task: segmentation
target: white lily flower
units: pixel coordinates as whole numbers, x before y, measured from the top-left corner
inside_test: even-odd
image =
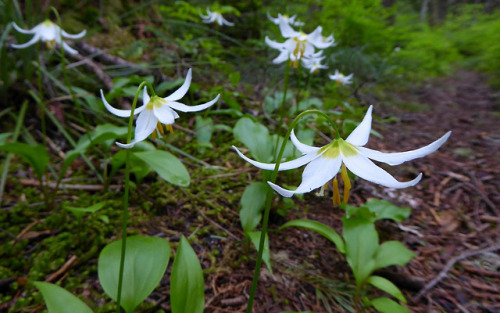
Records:
[[[266,35],[265,41],[270,47],[280,51],[280,55],[272,61],[277,64],[289,59],[297,63],[300,59],[309,57],[315,53],[314,48],[323,49],[336,45],[332,34],[328,37],[324,37],[321,35],[322,27],[318,26],[312,33],[308,34],[296,31],[285,21],[281,18],[279,25],[283,37],[288,38],[283,44],[269,39]]]
[[[350,84],[352,83],[353,73],[352,73],[347,76],[344,75],[338,72],[340,71],[336,70],[334,75],[329,75],[329,78],[332,80],[336,81],[337,85],[343,85]]]
[[[75,54],[79,52],[72,48],[68,44],[61,40],[61,36],[66,39],[81,39],[86,33],[86,29],[77,34],[70,34],[61,29],[58,25],[49,20],[45,20],[45,21],[39,24],[30,30],[26,30],[19,27],[16,23],[12,22],[13,27],[19,32],[25,34],[30,34],[34,35],[32,39],[27,42],[23,44],[13,44],[11,45],[13,48],[22,49],[32,45],[39,41],[45,42],[48,49],[54,49],[56,43],[62,46],[65,51],[71,54]]]
[[[215,99],[207,103],[194,106],[188,106],[177,101],[181,99],[188,91],[192,77],[192,72],[189,68],[185,81],[181,87],[169,96],[164,98],[157,96],[150,97],[145,86],[143,93],[143,105],[134,110],[134,115],[139,114],[136,123],[135,136],[133,141],[128,144],[116,143],[123,148],[132,148],[136,143],[145,139],[151,134],[157,129],[162,135],[164,131],[161,124],[165,124],[167,129],[172,132],[172,125],[179,116],[174,110],[185,112],[194,112],[203,110],[211,106],[218,101],[220,95],[217,95]],[[122,110],[112,107],[106,100],[101,89],[101,98],[107,110],[116,115],[122,117],[130,117],[131,110]]]
[[[343,176],[348,177],[343,164],[357,176],[369,181],[391,188],[404,188],[416,185],[423,178],[421,173],[413,180],[406,182],[400,182],[383,169],[374,164],[370,159],[392,165],[397,165],[407,161],[426,156],[435,151],[445,143],[450,136],[451,130],[434,142],[422,148],[410,151],[397,153],[386,153],[363,147],[367,143],[370,134],[372,118],[372,106],[370,106],[363,120],[345,140],[337,138],[323,147],[315,147],[300,143],[292,130],[291,141],[298,150],[303,153],[303,156],[291,161],[280,163],[279,171],[297,168],[307,164],[302,175],[302,181],[296,190],[288,190],[269,182],[270,186],[282,196],[287,197],[308,192],[323,186],[335,177],[341,168]],[[266,170],[274,170],[275,164],[262,163],[250,159],[243,155],[237,148],[232,146],[243,159],[257,167]]]
[[[321,64],[321,62],[325,57],[326,56],[322,56],[322,51],[319,51],[319,52],[312,55],[306,58],[302,58],[302,63],[305,68],[310,69],[310,73],[312,74],[316,74],[319,70],[320,69],[326,69],[329,67],[326,65]]]
[[[209,8],[207,8],[207,15],[200,14],[200,16],[203,20],[204,23],[214,23],[214,22],[221,26],[225,25],[230,26],[234,26],[234,23],[232,23],[228,21],[223,17],[221,13],[217,12],[218,11],[211,12]]]
[[[290,17],[287,15],[283,15],[279,13],[277,18],[272,18],[274,17],[270,16],[269,12],[267,12],[267,16],[270,21],[279,26],[280,20],[283,20],[290,25],[299,27],[304,25],[306,23],[300,22],[295,20],[297,16],[298,15],[294,15]]]

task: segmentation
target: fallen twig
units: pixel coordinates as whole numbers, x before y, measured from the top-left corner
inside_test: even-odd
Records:
[[[48,276],[45,282],[52,282],[56,280],[60,275],[64,273],[75,263],[78,258],[76,255],[73,255],[61,268],[52,274]]]
[[[216,222],[205,215],[200,209],[196,208],[196,209],[200,214],[204,218],[207,220],[219,229],[226,233],[229,237],[237,241],[240,241],[240,239],[225,228]]]
[[[445,266],[437,276],[424,286],[424,288],[412,299],[415,303],[419,301],[421,297],[427,293],[431,289],[444,278],[449,270],[453,267],[455,263],[459,261],[476,255],[494,251],[500,249],[500,244],[496,244],[498,245],[477,250],[467,251],[463,253],[458,256],[451,259]]]

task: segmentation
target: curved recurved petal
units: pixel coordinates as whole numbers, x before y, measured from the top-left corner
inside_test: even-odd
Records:
[[[172,109],[184,112],[194,112],[203,110],[211,106],[219,100],[220,94],[219,94],[212,100],[206,103],[198,105],[193,106],[189,106],[178,102],[173,101],[169,101],[168,104]]]
[[[289,58],[289,51],[285,50],[281,50],[280,54],[272,61],[274,64],[278,64],[287,61]]]
[[[71,39],[79,39],[86,35],[86,30],[84,30],[77,34],[70,34],[65,31],[61,29],[61,33],[64,38]]]
[[[147,90],[147,86],[144,86],[143,93],[143,106],[147,105],[150,101],[150,96],[148,94]]]
[[[285,170],[294,169],[304,165],[309,162],[319,157],[318,153],[310,153],[293,160],[286,162],[281,163],[278,170],[281,171]],[[255,166],[262,169],[267,170],[274,170],[276,164],[268,163],[264,163],[260,162],[250,159],[244,155],[234,146],[232,146],[234,150],[238,153],[238,155],[246,161]]]
[[[37,42],[40,38],[39,34],[35,34],[32,39],[27,42],[23,44],[12,44],[11,47],[18,49],[22,49],[30,46]]]
[[[182,98],[187,92],[190,86],[192,78],[192,69],[189,69],[186,77],[185,81],[182,86],[169,96],[164,98],[165,100],[170,101],[176,101]]]
[[[301,143],[295,135],[293,128],[291,132],[290,138],[293,144],[300,152],[304,154],[313,153],[317,152],[320,148],[315,147],[311,146]]]
[[[100,90],[101,96],[101,98],[107,110],[113,114],[116,115],[120,117],[130,117],[131,113],[131,110],[125,110],[117,109],[111,106],[106,100],[103,93],[102,89]],[[146,106],[144,105],[134,110],[134,115],[142,112]]]
[[[234,23],[227,21],[221,14],[221,21],[223,25],[232,26],[234,26]]]
[[[19,27],[15,22],[12,22],[12,25],[16,30],[17,31],[24,34],[32,34],[36,33],[39,27],[38,25],[31,29],[27,30],[24,29]]]
[[[302,181],[296,190],[291,191],[278,186],[270,182],[268,182],[271,187],[282,196],[286,197],[290,197],[294,194],[300,194],[309,192],[324,185],[330,180],[339,172],[342,161],[342,157],[340,155],[336,158],[320,157],[313,160],[306,166],[302,175]]]
[[[368,141],[371,129],[372,117],[372,110],[373,106],[371,104],[366,113],[364,118],[360,124],[355,128],[345,141],[359,147],[365,145]],[[337,70],[336,73],[337,75]]]
[[[421,173],[414,179],[410,181],[406,182],[399,182],[392,176],[384,170],[376,165],[366,157],[359,153],[358,154],[347,157],[343,154],[343,161],[349,170],[357,176],[364,179],[387,187],[400,189],[410,187],[416,185],[420,181],[422,177]]]
[[[169,125],[173,124],[175,119],[179,117],[177,113],[171,109],[168,105],[163,105],[160,107],[156,107],[156,106],[153,108],[154,114],[159,121],[164,124]]]
[[[300,35],[300,33],[299,33],[294,30],[293,29],[285,19],[281,19],[279,22],[279,26],[282,36],[286,38],[290,38],[295,37]]]
[[[268,36],[266,36],[265,39],[266,44],[272,48],[274,49],[283,50],[285,48],[283,43],[279,43],[275,41],[268,38]]]
[[[390,165],[397,165],[405,162],[411,160],[425,156],[432,153],[442,146],[447,140],[451,134],[451,131],[447,132],[447,133],[437,140],[428,145],[418,149],[405,152],[393,153],[386,153],[362,147],[358,147],[361,153],[368,158],[373,160],[386,163]]]
[[[127,144],[123,144],[118,142],[115,143],[122,148],[131,148],[138,142],[142,141],[148,137],[155,129],[157,125],[158,120],[155,116],[153,110],[146,110],[140,114],[137,119],[134,139],[131,143]]]
[[[78,52],[78,51],[69,46],[66,42],[63,41],[61,44],[62,44],[63,49],[67,52],[71,54],[77,54]]]

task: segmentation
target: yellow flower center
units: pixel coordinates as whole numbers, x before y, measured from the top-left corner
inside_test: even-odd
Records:
[[[341,151],[344,156],[348,157],[357,155],[359,151],[355,146],[347,142],[340,138],[339,139],[335,139],[330,143],[321,148],[317,153],[319,154],[323,153],[322,156],[324,158],[331,158],[333,159],[338,157]]]
[[[300,37],[293,37],[293,40],[297,42],[296,47],[293,52],[293,56],[294,54],[297,58],[301,58],[302,57],[306,47],[307,39],[307,38],[304,33],[302,33],[298,36]]]
[[[155,107],[159,108],[163,106],[166,102],[164,99],[157,96],[153,96],[147,104],[145,109],[152,110],[154,106]]]

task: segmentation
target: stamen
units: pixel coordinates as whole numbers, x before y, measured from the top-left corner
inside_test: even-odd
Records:
[[[338,181],[337,178],[334,178],[332,185],[333,185],[333,198],[332,196],[333,205],[336,206],[340,205],[340,197],[338,185]]]
[[[346,205],[348,203],[349,195],[351,187],[351,183],[344,163],[343,165],[342,163],[341,174],[344,184],[344,190],[343,201]]]
[[[152,139],[155,140],[156,140],[157,134],[156,130],[155,132],[154,130],[152,134]]]
[[[156,128],[162,136],[163,134],[164,136],[164,130],[160,122],[158,120],[157,124],[157,128]]]
[[[169,125],[165,125],[165,127],[172,135],[174,131],[173,132],[173,128],[171,124],[167,124]]]

